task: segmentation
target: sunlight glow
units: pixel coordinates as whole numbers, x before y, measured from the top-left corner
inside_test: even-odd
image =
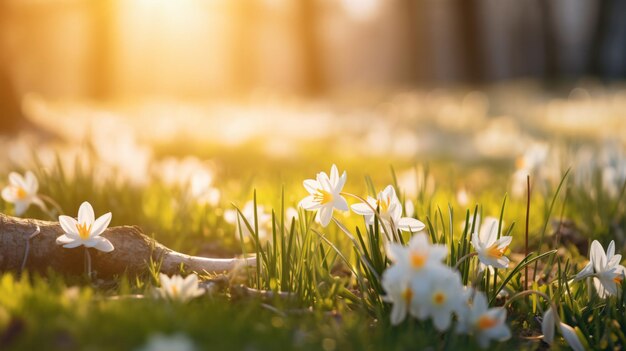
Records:
[[[364,20],[372,18],[376,13],[379,10],[380,2],[379,0],[341,0],[342,5],[349,16],[355,19]]]

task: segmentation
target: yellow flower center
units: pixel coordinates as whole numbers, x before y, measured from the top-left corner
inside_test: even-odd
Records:
[[[76,227],[78,231],[79,236],[84,240],[89,238],[91,232],[92,224],[86,225],[88,224],[84,223],[82,224],[76,224]]]
[[[433,295],[433,303],[437,305],[440,305],[446,302],[446,296],[443,292],[439,291]]]
[[[384,213],[388,212],[388,210],[390,203],[391,199],[389,198],[385,198],[387,199],[379,199],[376,201],[376,205],[379,209],[380,213]]]
[[[27,196],[27,192],[21,187],[15,187],[15,194],[18,199],[23,199]]]
[[[412,268],[417,269],[421,269],[425,264],[427,260],[427,256],[428,255],[417,252],[411,252],[410,255],[410,263]]]
[[[410,304],[411,301],[413,296],[413,293],[411,289],[407,287],[403,292],[402,295],[403,300],[408,304]]]
[[[486,315],[482,315],[478,320],[477,322],[477,326],[479,330],[483,330],[491,328],[497,325],[498,324],[497,320]]]
[[[487,255],[496,258],[501,258],[504,254],[507,248],[506,246],[502,248],[498,248],[497,244],[495,244],[487,248]]]
[[[620,274],[619,274],[615,276],[613,280],[616,284],[621,285],[624,278],[624,276]]]
[[[322,189],[317,189],[317,191],[313,196],[315,201],[323,205],[329,203],[333,201],[333,195],[329,192]]]

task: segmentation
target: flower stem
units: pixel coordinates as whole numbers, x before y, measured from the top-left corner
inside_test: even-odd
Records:
[[[91,256],[87,247],[85,247],[85,272],[87,276],[88,279],[91,280],[92,271],[91,270]]]
[[[39,226],[36,226],[36,228],[27,238],[26,236],[26,241],[23,260],[20,269],[20,276],[21,274],[25,268],[29,254],[30,248],[30,239],[31,239],[38,235],[41,231]]]

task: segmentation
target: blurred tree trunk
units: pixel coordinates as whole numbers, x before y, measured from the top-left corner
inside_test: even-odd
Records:
[[[297,29],[301,40],[301,46],[303,61],[303,68],[304,92],[309,95],[315,95],[321,93],[324,87],[324,83],[322,74],[321,57],[319,54],[319,49],[317,31],[317,12],[315,0],[300,0],[298,7],[298,21],[299,25]]]
[[[482,42],[479,35],[481,28],[478,18],[479,0],[463,0],[458,2],[457,13],[457,17],[459,21],[459,29],[462,40],[462,49],[465,65],[465,80],[472,83],[481,83],[484,79],[484,73],[482,67],[482,63],[483,59],[481,53]]]
[[[0,58],[0,130],[0,134],[9,134],[14,133],[19,129],[27,124],[21,110],[20,99],[13,86],[12,81],[9,75],[6,63],[4,59]],[[0,57],[3,55],[0,52]]]
[[[599,2],[599,10],[598,19],[595,30],[593,44],[592,73],[599,75],[608,80],[623,79],[626,75],[626,23],[623,18],[623,14],[626,13],[626,1],[618,0],[604,0]]]
[[[21,108],[21,100],[16,91],[12,80],[10,74],[8,55],[5,51],[5,47],[4,43],[0,42],[0,134],[10,134],[15,132],[26,123]],[[4,30],[6,26],[7,12],[7,6],[5,2],[0,2],[0,30]]]

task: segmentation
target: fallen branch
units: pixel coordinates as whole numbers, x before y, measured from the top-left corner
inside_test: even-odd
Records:
[[[187,255],[171,250],[142,233],[141,229],[135,226],[120,226],[107,229],[102,235],[112,243],[116,250],[109,253],[104,253],[97,250],[91,250],[92,266],[98,277],[110,277],[127,273],[132,275],[145,272],[151,260],[161,262],[160,271],[168,275],[177,274],[181,266],[191,271],[216,273],[229,271],[239,265],[255,266],[257,258],[237,259],[224,259],[200,257]],[[68,249],[56,244],[56,238],[64,233],[58,222],[53,222],[30,219],[22,219],[0,214],[0,271],[21,271],[23,261],[27,270],[45,273],[49,269],[71,275],[81,275],[84,270],[84,252],[82,248]],[[39,226],[40,232],[37,236],[29,238]],[[26,251],[28,255],[26,262],[24,255]]]

